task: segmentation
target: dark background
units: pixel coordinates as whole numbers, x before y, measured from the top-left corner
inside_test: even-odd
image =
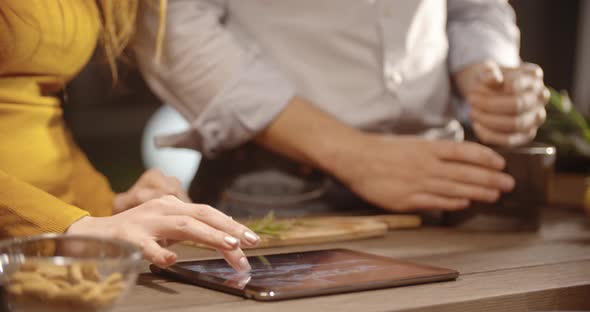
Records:
[[[96,167],[108,177],[116,191],[126,190],[144,170],[140,153],[141,137],[146,121],[161,104],[145,85],[133,65],[122,65],[122,78],[116,86],[112,84],[109,73],[97,56],[93,61],[66,89],[67,101],[65,102],[66,118],[78,142],[87,153]],[[582,0],[557,1],[553,0],[511,0],[515,9],[522,35],[522,56],[524,60],[539,64],[544,68],[547,84],[557,89],[572,91],[578,19],[578,10]]]
[[[575,53],[579,15],[579,10],[582,0],[568,0],[564,1],[544,0],[514,0],[510,2],[516,11],[518,24],[521,30],[521,55],[524,60],[542,65],[545,72],[547,84],[557,89],[565,89],[571,92],[574,77]]]

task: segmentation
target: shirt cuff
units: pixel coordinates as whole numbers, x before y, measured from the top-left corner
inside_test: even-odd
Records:
[[[456,73],[469,66],[487,60],[491,60],[497,62],[500,66],[511,67],[517,67],[521,62],[519,54],[520,47],[518,41],[518,29],[513,29],[517,33],[507,37],[497,33],[486,24],[470,25],[471,29],[467,32],[464,31],[460,34],[465,38],[481,38],[477,40],[454,40],[450,46],[449,65],[451,73]]]

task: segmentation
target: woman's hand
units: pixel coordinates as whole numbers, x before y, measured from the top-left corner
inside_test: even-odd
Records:
[[[110,217],[85,217],[71,225],[67,232],[69,234],[74,234],[106,237],[125,240],[140,246],[146,259],[159,266],[169,266],[176,262],[177,255],[160,245],[157,241],[191,241],[203,244],[219,250],[231,266],[237,271],[241,272],[250,270],[250,266],[243,252],[240,247],[255,247],[261,239],[250,230],[219,211],[209,206],[187,203],[180,200],[173,196],[165,196],[158,199],[150,200],[140,205]]]
[[[146,202],[152,199],[156,199],[166,195],[173,195],[186,203],[191,201],[187,193],[183,188],[180,181],[176,177],[166,176],[159,170],[155,169],[150,169],[144,173],[132,187],[126,192],[120,193],[115,196],[113,210],[113,214],[117,214]]]
[[[458,88],[466,99],[471,109],[471,117],[476,135],[483,143],[496,145],[513,146],[527,143],[534,139],[538,129],[546,119],[546,112],[545,107],[550,94],[543,81],[543,71],[537,64],[525,63],[515,68],[500,67],[497,63],[489,61],[472,65],[455,75],[455,79]]]
[[[512,191],[514,184],[514,179],[501,171],[505,165],[504,159],[489,148],[473,143],[446,141],[430,141],[421,138],[398,136],[366,134],[358,138],[349,140],[346,144],[348,150],[337,157],[330,159],[328,169],[354,192],[368,201],[384,209],[401,212],[428,209],[455,210],[467,208],[471,201],[495,202],[502,192]]]

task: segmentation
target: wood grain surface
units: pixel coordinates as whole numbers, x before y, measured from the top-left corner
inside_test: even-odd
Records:
[[[550,204],[557,206],[563,206],[577,208],[584,208],[584,201],[587,185],[586,181],[588,177],[583,175],[573,174],[561,173],[555,175],[553,182],[550,187],[548,199]]]
[[[143,274],[130,295],[115,311],[202,311],[282,311],[472,311],[590,311],[590,228],[582,211],[547,209],[544,214],[542,231],[534,233],[472,233],[443,228],[427,227],[413,230],[389,232],[385,237],[349,242],[331,243],[312,246],[296,246],[249,251],[248,254],[259,254],[333,248],[349,248],[428,264],[452,268],[460,271],[461,275],[457,281],[386,289],[267,303],[253,301],[207,289],[166,280],[148,273]],[[216,257],[215,252],[177,245],[176,250],[183,259],[200,259]]]
[[[393,230],[418,228],[421,224],[421,220],[420,216],[414,215],[378,215],[375,216],[310,217],[298,219],[294,226],[276,236],[261,235],[262,239],[261,243],[256,248],[264,248],[304,245],[309,245],[357,240],[384,236],[389,231]],[[183,242],[184,245],[193,246],[199,248],[206,248],[204,246],[190,242]]]

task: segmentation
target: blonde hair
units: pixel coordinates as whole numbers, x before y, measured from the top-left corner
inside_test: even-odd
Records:
[[[102,29],[100,39],[108,65],[109,65],[114,84],[118,81],[118,72],[117,59],[124,57],[126,47],[128,46],[137,28],[137,17],[141,0],[96,0],[101,13],[101,23]],[[160,60],[161,56],[166,22],[167,0],[154,0],[159,2],[159,6],[155,6],[152,0],[144,0],[147,7],[159,10],[159,23],[156,44],[156,60]]]
[[[156,53],[155,57],[158,62],[161,57],[166,23],[167,0],[95,0],[100,12],[100,21],[101,27],[100,40],[114,83],[118,82],[117,60],[122,57],[125,57],[125,50],[131,41],[137,27],[137,18],[140,8],[140,4],[145,5],[147,9],[157,10],[159,13],[159,23],[156,44]],[[23,21],[31,25],[41,33],[42,31],[41,27],[33,17],[20,14],[0,0],[0,31],[5,30],[1,35],[14,37],[6,42],[5,46],[0,46],[0,60],[5,59],[17,39],[15,34],[10,31],[9,15],[16,15]]]

